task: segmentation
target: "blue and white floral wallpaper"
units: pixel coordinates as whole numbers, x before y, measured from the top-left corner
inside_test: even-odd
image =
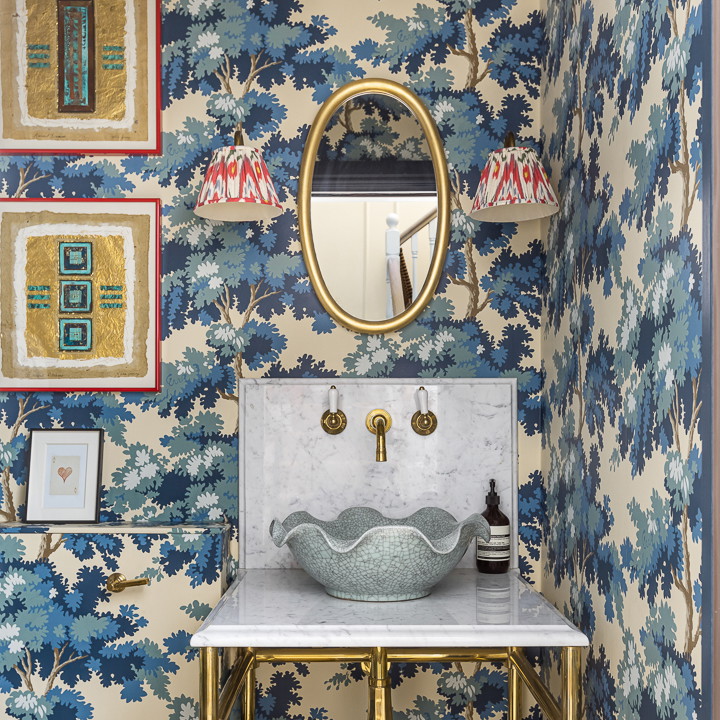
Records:
[[[699,146],[695,139],[700,116],[700,5],[692,0],[617,0],[612,10],[589,0],[551,0],[549,7],[512,0],[442,0],[348,3],[325,0],[167,0],[163,5],[163,154],[156,157],[0,157],[0,190],[4,195],[34,197],[161,197],[163,206],[162,392],[155,394],[0,394],[0,522],[23,517],[29,427],[104,427],[107,435],[102,500],[103,521],[179,523],[237,521],[237,379],[244,377],[518,377],[521,561],[523,574],[553,597],[594,640],[586,667],[586,718],[692,718],[699,705],[701,521],[693,489],[700,481],[700,403],[701,292]],[[321,102],[346,81],[371,76],[395,79],[419,93],[436,120],[448,157],[453,201],[451,246],[438,294],[418,320],[394,335],[360,336],[336,326],[314,297],[300,254],[295,201],[304,138]],[[101,662],[83,664],[83,685],[68,665],[53,676],[53,654],[65,645],[62,635],[45,641],[36,660],[23,652],[38,643],[37,622],[68,606],[88,624],[107,615],[102,598],[85,600],[86,586],[71,572],[60,594],[45,598],[42,611],[18,611],[42,590],[0,581],[0,694],[10,718],[104,718],[102,693],[113,689],[139,718],[143,695],[162,700],[168,720],[196,718],[193,689],[139,672],[147,666],[121,654],[108,674]],[[549,159],[563,209],[550,226],[476,223],[466,216],[484,160],[510,130]],[[261,147],[286,211],[270,224],[212,224],[193,215],[195,197],[212,149],[227,143],[239,122],[249,143]],[[395,719],[503,717],[505,676],[494,667],[401,665],[393,669]],[[362,707],[367,693],[357,668],[286,666],[263,669],[258,686],[258,720],[345,718],[349,707]],[[0,579],[14,563],[33,576],[61,575],[66,554],[109,566],[122,548],[102,541],[80,550],[44,542],[45,551],[28,554],[22,535],[5,533]],[[150,556],[201,588],[218,580],[213,545],[186,550],[169,540],[154,547]],[[88,631],[112,644],[131,635],[135,619],[107,618]],[[162,637],[179,672],[191,666],[192,653]],[[186,614],[197,622],[206,610],[188,590]]]
[[[706,43],[702,28],[702,3],[696,0],[635,1],[550,0],[547,10],[548,45],[542,103],[546,150],[561,197],[561,212],[552,220],[548,236],[542,346],[545,387],[543,474],[547,508],[542,587],[592,639],[584,670],[586,718],[672,718],[680,720],[709,716],[701,695],[703,586],[710,587],[708,569],[702,566],[703,527],[710,524],[708,508],[701,503],[711,479],[703,474],[701,408],[707,400],[709,368],[702,368],[703,270],[702,199],[702,74]]]
[[[285,0],[279,2],[176,0],[163,6],[163,155],[155,157],[0,157],[3,193],[30,196],[161,197],[163,205],[162,391],[158,394],[8,394],[0,397],[2,520],[22,518],[29,427],[101,426],[107,437],[102,502],[102,520],[170,523],[237,520],[237,378],[246,377],[401,376],[518,377],[519,387],[524,571],[531,577],[539,560],[543,494],[540,471],[541,375],[539,341],[544,258],[538,225],[479,225],[465,216],[487,153],[502,145],[507,130],[539,148],[539,99],[544,38],[541,14],[513,0],[473,3],[400,1],[372,4]],[[387,77],[410,85],[430,108],[446,146],[453,189],[452,243],[439,294],[421,318],[397,334],[361,337],[335,325],[313,295],[301,257],[295,208],[300,160],[306,134],[321,102],[343,83],[364,76]],[[286,211],[270,224],[215,224],[198,219],[192,211],[203,172],[213,149],[227,143],[239,121],[250,144],[260,145]],[[365,701],[366,691],[356,668],[311,670],[291,666],[259,675],[258,718],[344,717],[347,709]],[[504,675],[493,668],[422,668],[398,667],[395,707],[404,718],[419,713],[427,702],[447,714],[491,714],[503,707]],[[0,691],[23,687],[18,658],[10,656]],[[169,684],[168,718],[188,720],[175,705],[177,684]],[[80,698],[98,718],[101,691]],[[102,681],[111,685],[127,682],[120,672]],[[56,552],[36,562],[57,568]],[[168,543],[165,551],[191,562]],[[36,670],[42,679],[50,670],[43,664]],[[72,678],[62,676],[64,687],[74,688]],[[8,711],[26,717],[11,701]],[[477,489],[480,510],[485,489]],[[20,638],[30,631],[18,624]]]
[[[2,716],[27,720],[87,720],[94,718],[118,720],[132,712],[134,717],[187,719],[195,713],[197,674],[188,637],[221,596],[222,582],[219,573],[225,548],[223,526],[197,528],[117,528],[105,533],[68,529],[46,533],[44,527],[0,533],[0,697]],[[151,586],[113,596],[105,589],[106,578],[115,571],[150,578]]]

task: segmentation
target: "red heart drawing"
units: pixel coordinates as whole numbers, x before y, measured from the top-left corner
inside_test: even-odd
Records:
[[[61,480],[66,481],[68,477],[72,474],[72,468],[70,467],[64,468],[66,467],[62,467],[58,468],[58,475],[63,479]]]

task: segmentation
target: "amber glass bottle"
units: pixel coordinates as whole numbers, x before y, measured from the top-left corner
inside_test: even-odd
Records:
[[[493,574],[508,572],[510,559],[510,523],[508,517],[499,510],[500,499],[495,489],[495,480],[490,480],[490,491],[486,497],[487,508],[482,514],[489,523],[491,535],[490,539],[487,543],[479,537],[476,538],[476,564],[479,572]]]

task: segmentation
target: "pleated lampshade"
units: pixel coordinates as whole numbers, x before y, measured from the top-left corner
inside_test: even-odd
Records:
[[[533,148],[511,146],[491,152],[481,175],[477,190],[469,216],[477,220],[495,222],[514,222],[537,219],[549,216],[558,211],[559,207],[557,199],[546,172]]]
[[[282,209],[270,175],[261,153],[255,148],[237,144],[220,148],[214,152],[198,197],[195,213],[201,217],[213,220],[230,221],[251,221],[268,220],[280,214]]]

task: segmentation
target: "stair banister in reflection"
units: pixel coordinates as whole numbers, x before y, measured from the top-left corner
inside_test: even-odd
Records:
[[[391,318],[402,313],[404,308],[400,270],[400,232],[398,228],[399,216],[393,212],[386,217],[387,229],[385,234],[386,244],[386,256],[387,318]]]
[[[419,252],[419,248],[420,238],[424,229],[427,228],[427,232],[429,252],[429,257],[432,257],[434,252],[437,234],[437,207],[427,213],[416,222],[400,234],[400,249],[409,240],[411,240],[411,257],[412,267],[411,271],[412,287],[412,300],[414,301],[418,296],[421,282],[418,276]]]

